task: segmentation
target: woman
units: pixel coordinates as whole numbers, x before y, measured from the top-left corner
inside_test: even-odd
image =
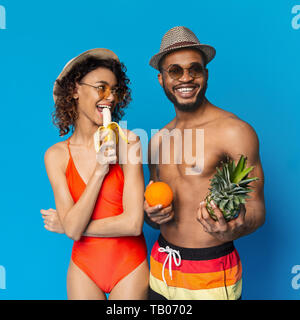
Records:
[[[61,137],[73,129],[73,133],[69,138],[50,147],[45,154],[45,163],[47,172],[54,194],[57,213],[63,232],[75,241],[73,247],[67,278],[68,299],[106,299],[105,293],[110,293],[109,299],[146,299],[148,286],[148,270],[146,246],[142,231],[143,220],[144,182],[142,167],[140,144],[138,137],[128,130],[125,131],[129,144],[118,138],[117,146],[113,141],[103,141],[108,132],[101,135],[102,144],[100,149],[96,154],[93,135],[103,123],[102,109],[110,108],[113,120],[119,121],[124,113],[122,109],[126,107],[130,100],[130,90],[127,85],[129,81],[124,72],[125,67],[111,50],[103,49],[92,49],[71,60],[64,68],[54,85],[54,98],[55,102],[54,123],[59,127]],[[127,156],[132,148],[139,147],[139,161],[130,161]],[[40,211],[46,216],[52,212],[44,210]]]

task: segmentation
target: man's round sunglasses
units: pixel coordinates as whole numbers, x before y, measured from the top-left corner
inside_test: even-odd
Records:
[[[110,95],[111,93],[114,97],[115,103],[117,103],[123,100],[124,98],[124,91],[117,87],[112,88],[111,89],[109,85],[104,83],[98,86],[94,86],[90,84],[82,82],[81,82],[78,84],[89,86],[94,88],[97,89],[100,100],[108,98]]]
[[[175,64],[174,64],[170,66],[166,69],[162,69],[167,72],[172,79],[176,80],[180,79],[183,75],[184,74],[184,70],[188,70],[188,74],[193,78],[198,78],[203,76],[206,69],[199,63],[194,63],[188,68],[184,68],[179,65]]]

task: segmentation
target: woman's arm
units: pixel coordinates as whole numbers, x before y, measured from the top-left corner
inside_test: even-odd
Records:
[[[46,169],[53,191],[58,215],[64,230],[67,236],[74,240],[79,240],[89,221],[92,213],[104,178],[108,170],[108,164],[100,164],[97,162],[93,173],[87,184],[85,189],[80,198],[75,204],[69,191],[63,166],[64,160],[65,150],[62,150],[62,147],[58,145],[54,145],[47,150],[44,157]],[[113,157],[107,157],[107,159],[111,159]]]
[[[144,182],[142,163],[142,157],[141,144],[138,137],[131,132],[129,136],[129,143],[124,151],[126,157],[123,166],[124,181],[123,198],[123,213],[117,216],[94,220],[90,222],[84,234],[85,236],[104,237],[133,236],[139,236],[142,232],[143,220]],[[119,143],[123,143],[122,139]]]

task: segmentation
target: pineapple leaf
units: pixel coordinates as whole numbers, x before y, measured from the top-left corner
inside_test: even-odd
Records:
[[[247,168],[242,171],[237,175],[234,177],[234,181],[232,182],[237,183],[238,183],[248,174],[252,171],[254,167],[252,166],[248,168]]]
[[[222,200],[219,205],[218,208],[219,206],[220,210],[224,210],[225,205],[226,205],[229,200],[227,199],[223,200]]]
[[[240,202],[239,197],[234,197],[233,201],[234,199],[234,204],[237,206],[241,205],[240,204]]]
[[[254,181],[258,180],[258,178],[256,177],[252,177],[254,178],[245,179],[247,180],[242,180],[239,184],[239,185],[244,187],[245,186],[251,182]]]
[[[243,189],[245,190],[240,190],[234,193],[237,195],[241,195],[246,194],[252,191],[249,190],[251,189]]]
[[[235,209],[234,208],[233,202],[231,199],[228,203],[228,208],[231,210]]]
[[[241,172],[244,170],[245,157],[242,154],[237,165],[234,171],[233,176],[233,180],[232,180],[233,182],[240,173]]]
[[[235,163],[232,159],[232,161],[230,161],[230,181],[232,181],[234,176],[235,167]]]
[[[230,184],[230,180],[228,165],[229,164],[225,163],[223,168],[223,172],[225,177],[226,182],[228,183],[229,182]]]

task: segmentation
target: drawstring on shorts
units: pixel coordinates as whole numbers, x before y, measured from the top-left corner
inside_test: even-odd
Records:
[[[161,247],[159,248],[158,249],[159,252],[164,252],[168,254],[164,262],[162,270],[162,277],[165,284],[167,284],[167,283],[164,276],[164,272],[167,261],[169,260],[169,273],[171,280],[172,278],[172,259],[177,267],[180,266],[181,262],[181,259],[180,252],[171,248],[168,246],[166,246],[166,248]]]

